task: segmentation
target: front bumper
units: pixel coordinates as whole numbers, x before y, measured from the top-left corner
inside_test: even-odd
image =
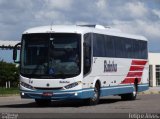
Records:
[[[49,91],[40,90],[32,91],[20,90],[21,98],[39,99],[44,99],[59,100],[63,100],[78,99],[85,99],[93,97],[94,93],[93,94],[94,89],[81,89],[81,90],[65,91],[53,91],[49,90]],[[44,93],[48,93],[52,95],[44,95]]]

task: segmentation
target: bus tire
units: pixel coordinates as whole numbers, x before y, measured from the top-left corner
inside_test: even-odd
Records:
[[[87,103],[87,105],[95,105],[99,103],[100,93],[100,84],[98,83],[97,82],[94,88],[94,96],[93,97],[86,100],[85,100]]]
[[[51,104],[51,100],[49,99],[35,99],[36,104],[39,106],[49,106]]]
[[[137,96],[138,86],[136,82],[133,87],[134,89],[132,93],[124,94],[121,95],[121,99],[124,100],[135,100]]]

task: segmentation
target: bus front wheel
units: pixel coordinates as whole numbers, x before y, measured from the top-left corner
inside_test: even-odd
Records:
[[[85,100],[87,103],[87,105],[95,105],[99,103],[100,93],[100,87],[99,83],[96,83],[94,90],[94,94],[93,97],[86,100]]]

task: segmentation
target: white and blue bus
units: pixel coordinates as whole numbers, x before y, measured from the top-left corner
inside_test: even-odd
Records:
[[[128,100],[132,100],[136,99],[137,92],[143,91],[148,89],[148,46],[147,39],[142,36],[133,35],[124,33],[120,31],[111,28],[98,25],[55,25],[51,26],[45,26],[33,28],[26,30],[22,35],[22,39],[21,43],[17,44],[14,49],[13,56],[14,61],[17,61],[17,49],[20,45],[21,49],[20,54],[20,61],[18,61],[20,64],[20,93],[22,98],[29,98],[34,99],[39,104],[43,104],[51,102],[51,100],[73,100],[80,99],[84,100],[89,104],[97,104],[101,96],[115,95],[119,95],[123,99]]]

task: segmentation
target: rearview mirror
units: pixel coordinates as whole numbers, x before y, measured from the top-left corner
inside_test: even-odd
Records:
[[[17,43],[19,44],[16,44],[13,50],[13,59],[15,63],[19,63],[20,62],[18,58],[17,57],[17,53],[20,48],[21,44],[22,43]]]

